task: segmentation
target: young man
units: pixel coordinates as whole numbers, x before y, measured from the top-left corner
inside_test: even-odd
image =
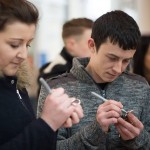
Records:
[[[149,97],[150,91],[148,84],[142,77],[126,72],[125,70],[133,56],[140,40],[140,31],[134,19],[127,14],[121,11],[113,11],[105,14],[96,20],[93,26],[91,38],[88,42],[89,47],[91,51],[91,58],[75,58],[73,62],[73,66],[69,74],[65,74],[54,79],[49,80],[49,83],[52,88],[59,86],[64,87],[65,91],[71,96],[75,96],[80,99],[84,110],[84,117],[79,124],[67,129],[61,129],[58,134],[57,149],[65,150],[69,149],[74,150],[97,150],[95,149],[104,150],[129,150],[127,149],[145,150],[150,149],[150,119],[149,115],[150,109],[149,107],[150,103]],[[43,87],[39,99],[39,106],[38,111],[41,112],[41,105],[46,95]],[[100,99],[92,95],[91,92],[95,92],[108,100],[109,101],[104,102]],[[122,109],[128,111],[133,110],[133,112],[128,112],[126,118],[122,119]]]
[[[43,78],[48,78],[59,75],[66,72],[70,70],[72,66],[72,61],[73,57],[89,57],[90,55],[90,51],[88,45],[88,40],[91,36],[93,21],[87,18],[75,18],[64,23],[62,30],[62,38],[64,43],[64,47],[60,53],[55,59],[54,61],[45,67],[43,65],[43,68],[41,70],[41,76],[45,77]]]

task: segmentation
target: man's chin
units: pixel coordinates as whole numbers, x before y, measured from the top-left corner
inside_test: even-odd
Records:
[[[112,82],[119,76],[115,76],[116,77],[107,78],[107,80],[106,78],[107,82]]]

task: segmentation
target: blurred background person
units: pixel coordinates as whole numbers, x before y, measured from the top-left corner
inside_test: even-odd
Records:
[[[88,40],[91,36],[91,34],[93,22],[91,19],[85,18],[77,18],[69,20],[63,24],[62,31],[62,37],[64,44],[64,46],[59,55],[51,62],[49,62],[45,64],[40,68],[38,80],[39,80],[40,77],[42,77],[46,79],[59,75],[66,72],[69,72],[72,67],[72,63],[73,57],[90,57],[90,51],[88,45]],[[39,94],[40,88],[40,86],[39,86],[37,94],[37,96],[33,97],[32,98],[32,104],[34,108],[35,113],[37,109],[37,98]],[[33,90],[28,90],[31,91]]]
[[[150,84],[150,36],[142,36],[141,38],[141,42],[138,49],[137,50],[133,58],[133,72],[142,76],[145,77],[149,84]]]
[[[40,76],[44,77],[45,78],[49,78],[67,72],[71,69],[72,65],[72,61],[73,57],[90,57],[90,52],[88,46],[88,39],[90,38],[92,29],[93,21],[87,18],[78,18],[67,21],[66,23],[64,23],[62,30],[62,36],[64,44],[64,46],[62,50],[59,55],[55,58],[53,62],[45,64],[40,70]]]

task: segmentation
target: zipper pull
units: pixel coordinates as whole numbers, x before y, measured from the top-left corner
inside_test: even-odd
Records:
[[[22,98],[20,94],[18,89],[16,89],[16,91],[18,95],[19,99],[23,99]]]
[[[105,90],[102,90],[102,95],[105,99],[106,95]]]

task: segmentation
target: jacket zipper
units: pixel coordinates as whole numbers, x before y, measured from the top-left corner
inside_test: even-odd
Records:
[[[29,111],[22,99],[22,98],[18,89],[16,87],[16,92],[18,96],[19,100],[22,104],[25,109],[29,112]]]
[[[101,94],[105,99],[106,97],[106,92],[107,91],[103,90],[102,89]]]
[[[87,74],[91,79],[96,87],[99,89],[99,88],[95,81],[94,80],[88,73],[84,68],[83,66],[82,68]],[[102,88],[100,92],[103,97],[106,98],[106,88],[108,85],[104,88],[104,89],[103,91]],[[109,150],[109,145],[108,144],[105,144],[106,148],[106,150]],[[107,136],[106,139],[106,143],[108,143],[109,140],[109,136]]]
[[[20,94],[18,89],[16,89],[16,91],[18,95],[19,99],[23,99],[22,98]]]

